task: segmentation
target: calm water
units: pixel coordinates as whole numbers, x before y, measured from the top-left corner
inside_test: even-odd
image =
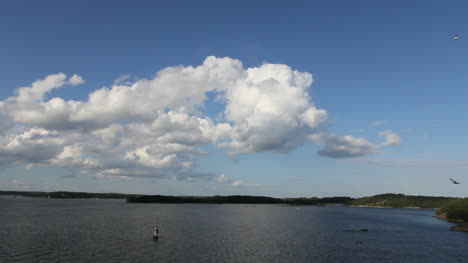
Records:
[[[468,262],[468,233],[448,230],[453,224],[431,217],[433,210],[351,208],[339,206],[331,207],[303,207],[299,210],[294,207],[278,205],[131,204],[127,204],[122,200],[67,200],[0,197],[0,262],[425,262]],[[157,241],[152,240],[152,230],[156,224],[161,228],[161,238]],[[355,231],[366,227],[370,232]]]

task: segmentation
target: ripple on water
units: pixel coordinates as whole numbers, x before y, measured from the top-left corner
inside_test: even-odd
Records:
[[[299,212],[295,207],[272,205],[214,205],[128,204],[120,200],[83,200],[15,199],[0,199],[0,262],[292,262],[468,262],[468,251],[465,247],[468,242],[468,233],[448,231],[451,224],[435,218],[431,218],[432,210],[379,209],[365,209],[341,207],[303,207]],[[151,231],[156,224],[161,228],[161,238],[157,241],[152,240]],[[370,232],[350,231],[343,230],[358,230],[366,227]]]

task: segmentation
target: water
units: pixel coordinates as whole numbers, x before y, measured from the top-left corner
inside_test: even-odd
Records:
[[[128,204],[121,200],[68,200],[0,197],[0,262],[293,262],[468,262],[468,233],[447,230],[454,224],[430,216],[435,212],[429,209],[390,209],[352,208],[340,206],[326,207],[303,206],[299,211],[295,207],[280,205],[219,205],[197,204]],[[158,241],[152,240],[152,231],[157,224],[162,232]],[[356,231],[367,227],[368,232]]]

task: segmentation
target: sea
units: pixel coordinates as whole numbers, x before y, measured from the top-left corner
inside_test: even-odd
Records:
[[[0,262],[149,262],[319,262],[418,262],[431,263],[468,262],[468,232],[449,231],[453,223],[432,217],[435,211],[431,209],[357,208],[338,205],[321,207],[317,206],[261,205],[231,204],[143,204],[127,203],[123,200],[87,199],[52,199],[17,197],[0,197]],[[152,237],[154,227],[160,228],[160,238],[156,241]]]

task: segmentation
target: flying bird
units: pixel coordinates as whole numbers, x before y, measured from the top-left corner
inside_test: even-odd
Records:
[[[454,184],[460,184],[460,183],[450,178],[449,178],[453,183]]]
[[[455,41],[459,40],[458,39],[458,34],[456,34],[453,39]]]

